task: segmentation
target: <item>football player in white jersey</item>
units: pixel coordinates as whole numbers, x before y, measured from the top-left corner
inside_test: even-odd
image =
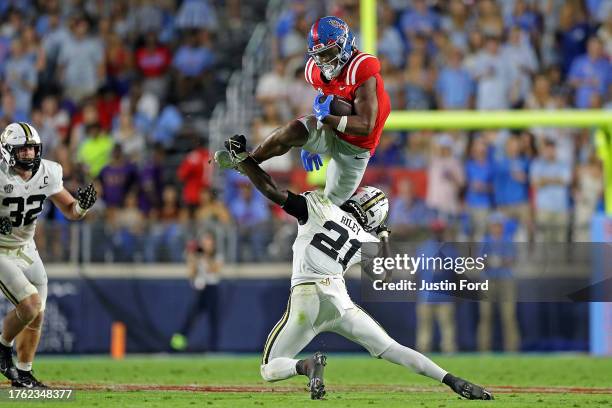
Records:
[[[308,376],[311,399],[320,399],[325,395],[323,372],[327,357],[319,351],[310,358],[298,360],[294,357],[319,333],[328,331],[337,333],[361,345],[369,351],[371,355],[406,367],[418,373],[444,383],[461,396],[471,399],[493,399],[492,394],[484,388],[452,375],[418,352],[401,345],[391,338],[377,322],[351,300],[347,292],[343,275],[350,266],[377,254],[362,254],[362,242],[382,242],[383,256],[390,256],[388,241],[389,231],[386,225],[389,204],[385,194],[380,190],[373,187],[361,187],[341,206],[334,205],[320,190],[297,195],[289,191],[280,191],[270,176],[264,172],[246,150],[246,137],[237,134],[224,143],[228,154],[238,170],[248,176],[257,189],[298,220],[298,234],[293,246],[293,264],[290,296],[285,314],[270,332],[264,347],[261,374],[265,381],[278,381],[298,375]]]
[[[0,372],[9,379],[14,387],[43,388],[47,387],[32,375],[32,365],[41,334],[47,293],[47,276],[33,239],[37,217],[41,213],[44,201],[49,198],[68,220],[81,220],[96,201],[96,191],[91,184],[83,190],[79,188],[76,200],[63,186],[61,164],[41,158],[42,148],[40,136],[34,127],[27,123],[9,123],[0,136],[0,151],[2,156],[0,164],[0,289],[15,307],[4,317],[0,337]],[[17,364],[14,363],[12,349],[15,342],[17,353]]]

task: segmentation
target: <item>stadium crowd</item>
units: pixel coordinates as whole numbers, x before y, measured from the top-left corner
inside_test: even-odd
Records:
[[[255,23],[264,20],[265,1],[254,2],[198,0],[82,1],[1,1],[0,50],[0,126],[17,121],[30,121],[42,135],[44,157],[62,163],[65,184],[69,190],[86,181],[94,179],[102,196],[90,223],[93,240],[90,257],[92,261],[151,262],[183,261],[187,241],[206,230],[223,231],[223,241],[232,240],[230,260],[259,262],[289,258],[288,238],[296,231],[294,225],[237,174],[227,173],[221,186],[211,186],[206,121],[224,92],[231,71],[240,67],[242,53]],[[491,0],[379,0],[378,50],[384,81],[394,109],[580,109],[612,107],[612,3],[602,0],[495,1]],[[589,241],[589,218],[601,203],[603,173],[593,145],[591,129],[531,129],[519,132],[497,131],[440,133],[428,131],[385,133],[364,180],[382,187],[391,195],[391,226],[397,236],[421,239],[434,221],[452,224],[455,238],[482,239],[491,219],[504,215],[514,240]],[[316,17],[333,13],[346,20],[359,37],[358,0],[325,1],[288,0],[273,27],[271,71],[260,77],[256,94],[261,113],[254,119],[249,143],[256,145],[273,129],[291,118],[310,112],[314,93],[303,77],[307,32]],[[50,207],[36,237],[47,259],[66,259],[70,248],[67,222]],[[321,177],[302,171],[296,151],[265,164],[268,169],[297,191],[317,185]]]

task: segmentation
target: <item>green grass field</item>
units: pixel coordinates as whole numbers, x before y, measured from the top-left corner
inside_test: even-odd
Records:
[[[259,356],[139,356],[116,362],[103,357],[39,358],[35,367],[38,377],[55,387],[75,388],[76,399],[71,402],[44,402],[44,406],[78,407],[191,407],[195,406],[230,407],[256,407],[263,406],[286,407],[318,406],[333,407],[448,407],[493,405],[497,407],[612,407],[612,359],[596,358],[578,355],[510,355],[506,356],[482,355],[434,356],[435,361],[455,374],[490,387],[495,393],[496,401],[468,401],[460,399],[446,387],[426,378],[414,374],[401,367],[362,355],[330,354],[325,377],[328,394],[325,401],[311,401],[305,389],[306,380],[304,376],[272,384],[265,383],[259,376]],[[7,404],[5,398],[0,404]]]

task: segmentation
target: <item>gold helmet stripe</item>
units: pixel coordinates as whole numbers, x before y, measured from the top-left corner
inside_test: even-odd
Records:
[[[18,123],[22,128],[24,131],[26,138],[26,143],[30,143],[31,141],[32,134],[28,124],[22,122],[18,122]]]

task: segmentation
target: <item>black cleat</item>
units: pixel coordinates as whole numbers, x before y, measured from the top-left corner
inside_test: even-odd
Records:
[[[49,387],[35,378],[32,371],[25,371],[17,369],[18,374],[18,378],[12,381],[12,386],[19,388],[37,388],[42,389]]]
[[[311,399],[323,399],[326,393],[323,378],[323,374],[326,363],[326,356],[321,352],[317,352],[307,361],[307,372],[310,380],[308,385],[311,395]]]
[[[18,378],[18,373],[16,368],[14,364],[12,352],[12,347],[8,347],[0,344],[0,373],[10,380],[13,381]]]
[[[451,387],[455,392],[465,398],[472,400],[494,400],[493,394],[491,392],[480,386],[469,382],[458,377],[455,377],[455,381]]]

